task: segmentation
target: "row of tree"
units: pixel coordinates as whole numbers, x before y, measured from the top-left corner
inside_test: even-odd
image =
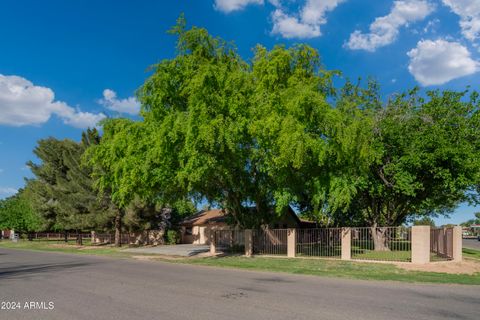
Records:
[[[307,45],[277,46],[270,50],[258,45],[250,62],[241,58],[233,45],[211,35],[204,29],[194,27],[187,30],[182,17],[170,32],[178,37],[176,57],[162,61],[153,67],[153,72],[136,94],[142,105],[140,121],[118,118],[104,120],[101,140],[96,130],[86,131],[80,143],[51,139],[41,140],[35,151],[42,164],[29,163],[36,178],[28,181],[27,187],[35,196],[34,206],[50,225],[73,229],[104,227],[114,228],[119,232],[123,220],[140,228],[146,223],[154,223],[163,209],[177,208],[178,212],[192,211],[191,201],[208,203],[226,209],[233,224],[251,228],[272,220],[273,215],[290,205],[304,216],[328,226],[365,225],[396,226],[415,219],[451,212],[460,202],[480,203],[480,112],[479,95],[475,92],[431,91],[424,93],[416,89],[384,99],[380,97],[378,85],[370,80],[366,86],[346,80],[341,88],[333,85],[339,72],[324,70],[318,52]]]
[[[26,186],[15,195],[4,200],[0,200],[0,229],[12,229],[22,233],[30,233],[36,231],[51,231],[78,232],[94,230],[101,231],[116,231],[115,244],[120,245],[120,231],[133,231],[155,229],[166,229],[176,222],[184,215],[191,213],[196,209],[191,201],[178,201],[172,205],[164,206],[154,200],[147,202],[135,196],[126,207],[118,207],[112,200],[108,191],[99,192],[92,177],[92,167],[87,164],[84,158],[85,152],[89,147],[99,144],[101,140],[98,131],[94,129],[89,129],[83,133],[80,143],[68,139],[60,140],[53,138],[44,139],[39,141],[34,153],[41,162],[37,163],[31,162],[27,164],[35,177],[26,181]]]
[[[462,223],[461,225],[465,227],[469,227],[473,225],[480,225],[480,212],[478,212],[473,215],[476,216],[472,219],[470,219]]]
[[[170,31],[178,36],[177,57],[156,64],[153,74],[137,92],[142,105],[142,121],[111,119],[104,122],[104,135],[101,143],[88,150],[90,164],[101,189],[110,191],[114,202],[120,207],[128,205],[136,194],[145,199],[161,199],[167,203],[181,197],[206,200],[228,210],[234,222],[246,227],[257,225],[270,220],[268,208],[275,206],[278,212],[287,205],[292,205],[305,215],[329,225],[400,225],[408,219],[450,212],[463,200],[478,204],[480,179],[480,114],[478,94],[474,92],[431,91],[424,94],[415,89],[382,102],[376,82],[369,82],[366,88],[348,81],[342,88],[335,88],[332,81],[337,73],[322,68],[317,51],[305,45],[291,47],[275,46],[271,51],[258,45],[250,62],[243,60],[232,45],[209,35],[206,30],[197,28],[186,30],[183,19]]]

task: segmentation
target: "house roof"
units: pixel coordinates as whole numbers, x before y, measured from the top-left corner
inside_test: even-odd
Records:
[[[226,218],[226,214],[220,209],[214,209],[210,210],[203,210],[199,212],[192,216],[185,218],[181,223],[182,226],[195,226],[202,225],[214,222],[224,222]]]
[[[210,210],[202,210],[195,214],[184,219],[180,224],[180,225],[189,227],[194,226],[203,225],[211,223],[224,223],[228,215],[221,209],[212,209]],[[295,213],[291,207],[289,206],[285,213],[291,215],[296,222],[299,227],[314,227],[316,224],[313,222],[306,221],[299,218]],[[256,208],[247,208],[252,211]]]

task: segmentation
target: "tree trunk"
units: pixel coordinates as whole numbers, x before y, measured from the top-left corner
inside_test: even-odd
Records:
[[[82,237],[81,232],[80,234],[77,230],[76,243],[78,245],[83,245]]]
[[[68,243],[68,235],[67,231],[64,231],[64,242],[67,243]]]
[[[75,231],[77,234],[76,240],[77,246],[81,246],[83,243],[82,239],[82,235],[79,231],[78,233],[78,230],[75,230]]]
[[[372,227],[371,228],[371,232],[374,245],[374,251],[390,251],[390,249],[388,245],[388,239],[386,235],[387,229],[388,228],[377,228],[376,225]]]
[[[121,211],[117,209],[117,213],[115,219],[115,246],[117,247],[121,247]]]

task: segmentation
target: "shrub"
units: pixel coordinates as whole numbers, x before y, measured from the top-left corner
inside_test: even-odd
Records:
[[[175,244],[179,242],[180,236],[179,238],[179,233],[175,230],[168,230],[166,233],[166,244]]]

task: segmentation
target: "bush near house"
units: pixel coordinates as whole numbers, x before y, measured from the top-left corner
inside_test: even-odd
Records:
[[[168,230],[165,235],[165,242],[170,245],[179,243],[180,237],[178,231],[174,230]]]

